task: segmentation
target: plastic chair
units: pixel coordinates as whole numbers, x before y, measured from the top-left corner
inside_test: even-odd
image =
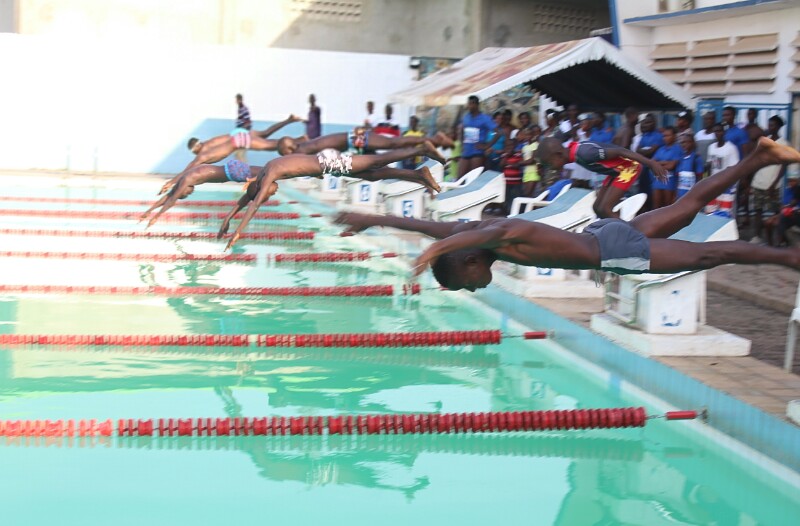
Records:
[[[463,176],[456,181],[452,182],[445,182],[439,184],[443,192],[456,188],[468,185],[480,176],[484,169],[483,167],[478,167],[468,172]]]
[[[647,199],[647,193],[640,193],[623,200],[615,206],[613,207],[612,211],[620,213],[620,220],[629,221],[633,219],[645,203]]]
[[[549,188],[534,198],[524,197],[517,197],[512,202],[509,217],[521,214],[540,207],[546,206],[565,193],[571,188],[571,182],[564,180],[556,183]]]
[[[800,286],[798,286],[795,307],[793,310],[788,323],[787,339],[784,362],[784,370],[791,372],[794,359],[797,336],[797,327],[800,322]]]

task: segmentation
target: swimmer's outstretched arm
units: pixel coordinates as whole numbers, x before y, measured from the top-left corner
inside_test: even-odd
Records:
[[[246,190],[231,211],[226,215],[218,232],[217,239],[221,239],[229,230],[230,223],[234,216],[240,212],[252,199],[252,196]]]
[[[278,187],[274,180],[274,175],[271,181],[269,173],[269,174],[258,182],[259,186],[257,194],[251,199],[248,194],[244,194],[248,197],[249,204],[243,218],[226,246],[225,250],[230,249],[237,242],[245,228],[253,217],[260,206],[277,191]],[[237,207],[228,218],[227,216],[225,221],[230,222],[230,220],[247,202],[243,198],[237,203]],[[225,233],[221,230],[217,237],[220,237]],[[223,223],[223,227],[227,230],[227,226]]]
[[[431,244],[416,260],[413,267],[413,277],[421,274],[429,264],[433,265],[441,255],[451,252],[464,249],[496,249],[513,243],[520,242],[524,234],[524,229],[515,226],[514,222],[480,222],[484,225],[465,231],[459,232]]]
[[[337,224],[349,225],[345,232],[357,233],[374,226],[390,227],[405,230],[417,232],[439,239],[445,238],[463,230],[477,227],[482,222],[478,221],[468,223],[458,222],[442,222],[428,221],[389,215],[376,215],[356,213],[341,213],[333,220]]]
[[[255,134],[262,138],[266,138],[270,136],[289,124],[302,121],[303,119],[291,113],[288,118],[276,123],[269,127],[265,130],[261,131],[254,131]]]

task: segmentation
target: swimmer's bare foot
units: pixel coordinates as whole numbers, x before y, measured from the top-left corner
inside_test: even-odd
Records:
[[[304,120],[303,118],[294,114],[290,114],[289,119],[292,122],[303,122]]]
[[[446,159],[441,155],[434,144],[430,141],[426,141],[419,147],[424,155],[444,165],[446,163]]]
[[[753,155],[758,157],[759,159],[768,164],[789,164],[800,163],[800,152],[788,146],[778,144],[766,137],[761,137],[758,141],[756,149],[753,151]]]
[[[433,138],[435,145],[446,148],[450,148],[454,147],[454,143],[452,139],[448,135],[441,131],[438,131]]]
[[[442,191],[439,185],[433,177],[428,167],[423,167],[415,171],[421,177],[421,182],[431,193],[438,192]]]

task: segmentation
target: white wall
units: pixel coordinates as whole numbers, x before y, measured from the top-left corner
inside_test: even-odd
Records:
[[[196,131],[214,135],[226,133],[233,127],[236,111],[234,94],[243,93],[255,121],[277,121],[293,112],[306,115],[308,93],[314,93],[322,110],[324,133],[363,121],[365,100],[372,99],[380,109],[393,91],[406,87],[416,73],[408,67],[409,56],[216,46],[167,47],[145,41],[132,43],[6,34],[0,34],[0,67],[4,80],[0,85],[0,145],[0,168],[25,169],[30,168],[65,169],[69,155],[71,169],[122,172],[178,172],[191,158],[184,144]],[[408,114],[407,108],[395,107],[395,117],[401,119]],[[299,124],[288,132],[303,131]]]

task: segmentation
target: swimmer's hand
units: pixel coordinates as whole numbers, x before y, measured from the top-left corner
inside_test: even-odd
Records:
[[[226,251],[230,250],[233,246],[240,238],[240,237],[239,233],[235,233],[226,245],[225,250]]]
[[[669,174],[668,170],[663,167],[660,163],[653,161],[652,160],[649,166],[651,170],[656,177],[658,179],[662,182],[667,182],[669,178]]]
[[[218,232],[216,237],[218,240],[222,238],[228,231],[230,226],[230,219],[226,218],[223,222]]]
[[[347,229],[344,230],[344,233],[352,233],[350,234],[361,232],[372,226],[375,226],[374,218],[372,216],[365,214],[342,212],[334,220],[334,224],[349,225]]]

